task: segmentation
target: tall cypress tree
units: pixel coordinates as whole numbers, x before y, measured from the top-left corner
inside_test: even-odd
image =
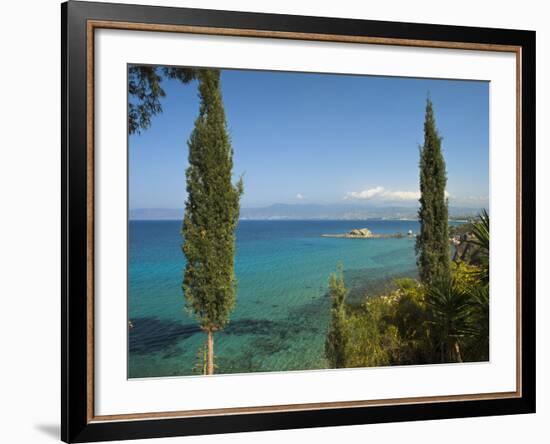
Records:
[[[445,163],[441,149],[441,139],[436,128],[432,103],[429,97],[426,104],[424,130],[424,143],[420,150],[420,189],[421,193],[419,214],[420,230],[416,243],[417,261],[421,281],[427,285],[447,279],[450,275],[450,250],[448,228],[448,204],[445,191],[447,181]]]
[[[188,198],[186,202],[182,231],[183,243],[182,249],[187,259],[183,282],[183,288],[188,308],[194,313],[201,327],[208,334],[207,349],[207,374],[214,374],[214,346],[213,335],[227,324],[230,314],[236,304],[236,282],[234,273],[235,231],[239,214],[239,203],[243,188],[242,179],[236,184],[232,184],[233,152],[228,133],[220,86],[220,74],[219,70],[205,69],[198,72],[200,104],[200,112],[188,142],[189,152],[189,166],[186,172]]]

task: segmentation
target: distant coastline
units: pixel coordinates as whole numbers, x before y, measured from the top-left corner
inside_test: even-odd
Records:
[[[418,220],[417,207],[382,207],[338,204],[332,205],[294,204],[276,204],[259,208],[241,208],[240,220],[271,220],[275,221],[294,220],[328,221],[333,220],[367,221],[374,220],[391,220],[414,221]],[[129,209],[129,220],[183,220],[184,209],[148,208]],[[454,207],[450,206],[449,211],[451,221],[467,221],[479,214],[480,209],[476,208]]]
[[[245,222],[250,221],[255,222],[259,222],[263,221],[267,222],[271,221],[276,222],[282,222],[289,221],[287,222],[299,221],[308,222],[306,221],[317,222],[344,221],[355,222],[384,221],[395,222],[393,221],[411,222],[417,222],[419,218],[412,218],[408,219],[400,218],[393,218],[389,217],[385,218],[371,217],[373,218],[359,218],[355,219],[333,218],[239,218],[239,221]],[[183,217],[179,218],[174,217],[158,218],[136,217],[129,217],[128,221],[182,221]],[[449,218],[448,222],[465,223],[470,222],[473,218]]]

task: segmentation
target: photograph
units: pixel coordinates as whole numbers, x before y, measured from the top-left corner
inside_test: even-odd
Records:
[[[320,9],[262,10],[234,9],[70,1],[61,5],[61,228],[60,232],[61,332],[61,439],[66,442],[142,439],[233,433],[292,430],[393,423],[485,417],[533,414],[537,411],[536,208],[537,35],[532,20],[522,21],[517,10],[508,21],[487,12],[472,19],[469,9],[455,10],[448,20],[436,14],[364,13],[353,16]],[[36,199],[25,199],[35,218],[14,218],[36,222]],[[477,419],[473,435],[481,436],[484,422]],[[421,436],[452,436],[443,430]],[[406,431],[395,440],[409,439]]]
[[[425,78],[153,65],[127,64],[128,171],[127,222],[127,375],[129,379],[358,368],[418,365],[460,364],[490,361],[489,312],[489,248],[490,240],[489,115],[490,81]]]

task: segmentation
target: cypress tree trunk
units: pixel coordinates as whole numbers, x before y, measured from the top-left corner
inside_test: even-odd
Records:
[[[208,331],[207,354],[207,374],[210,375],[214,374],[214,342],[213,333],[212,331]]]
[[[199,114],[188,142],[189,152],[189,166],[186,172],[187,186],[187,198],[182,230],[183,240],[182,250],[187,260],[182,287],[184,292],[187,308],[194,313],[202,329],[208,334],[207,373],[213,375],[214,367],[213,333],[225,327],[236,302],[236,284],[234,272],[235,232],[239,214],[239,202],[243,187],[241,179],[236,185],[232,184],[233,152],[228,133],[220,86],[220,74],[218,70],[205,69],[198,72],[200,98],[201,102]]]
[[[455,341],[454,344],[454,362],[462,363],[463,362],[459,344],[458,341]]]
[[[450,276],[450,250],[448,228],[448,204],[445,192],[447,182],[445,164],[441,149],[441,141],[436,128],[432,104],[428,97],[426,107],[424,129],[424,143],[420,151],[420,189],[421,193],[419,214],[420,232],[417,238],[416,248],[420,279],[426,285],[430,285],[436,282],[446,279]]]

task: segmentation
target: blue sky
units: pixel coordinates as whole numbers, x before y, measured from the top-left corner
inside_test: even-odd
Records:
[[[488,82],[458,81],[360,76],[230,70],[223,70],[221,75],[223,96],[234,153],[234,174],[244,176],[245,191],[241,204],[243,208],[266,206],[276,203],[311,203],[320,204],[359,203],[367,205],[416,205],[418,194],[418,157],[423,138],[424,109],[428,92],[432,100],[447,167],[450,205],[474,207],[488,206],[489,188],[489,86]],[[187,142],[198,112],[197,84],[182,85],[176,81],[164,80],[162,85],[168,96],[162,101],[164,113],[153,117],[151,128],[129,138],[129,208],[183,208],[185,200],[185,170],[187,166]]]

